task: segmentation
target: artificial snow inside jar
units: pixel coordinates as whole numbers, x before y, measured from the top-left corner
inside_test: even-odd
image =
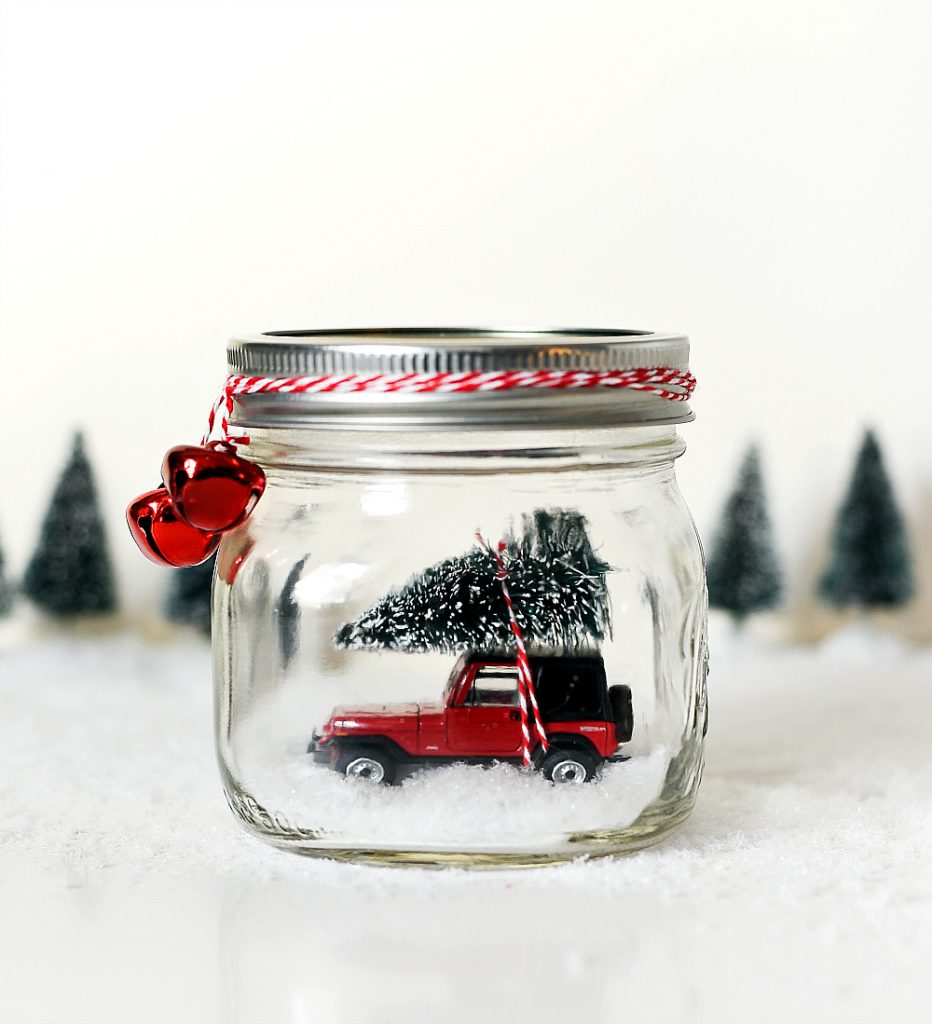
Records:
[[[390,864],[529,865],[632,851],[655,841],[689,815],[699,783],[706,718],[706,594],[701,546],[674,477],[674,461],[684,450],[675,425],[689,421],[688,339],[680,335],[610,330],[366,330],[277,332],[230,341],[228,385],[210,429],[228,451],[265,472],[256,505],[220,537],[213,607],[218,755],[228,802],[245,827],[268,842],[303,853]]]

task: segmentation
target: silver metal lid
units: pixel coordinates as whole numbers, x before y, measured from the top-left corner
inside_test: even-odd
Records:
[[[267,377],[363,374],[446,373],[547,369],[627,370],[639,367],[669,367],[688,370],[689,342],[685,335],[635,330],[589,329],[379,328],[279,331],[230,339],[228,347],[229,373]],[[633,424],[674,424],[693,419],[687,402],[673,402],[639,391],[624,389],[546,390],[546,389],[421,394],[372,392],[238,395],[232,421],[243,427],[311,426],[350,429],[366,428],[511,427],[555,428]]]

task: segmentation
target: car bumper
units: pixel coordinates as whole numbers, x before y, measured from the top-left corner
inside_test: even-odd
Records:
[[[314,762],[317,764],[328,766],[332,763],[336,755],[336,751],[333,746],[332,742],[322,740],[319,734],[314,733],[311,740],[308,745],[307,752],[312,755]]]

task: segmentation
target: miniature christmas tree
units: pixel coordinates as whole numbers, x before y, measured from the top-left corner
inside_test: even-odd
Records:
[[[174,569],[164,607],[165,615],[170,621],[193,626],[203,633],[209,636],[211,631],[211,603],[212,585],[216,555],[194,567]]]
[[[333,639],[336,647],[357,650],[391,650],[411,652],[514,651],[515,642],[493,552],[478,543],[464,554],[438,562],[419,573],[402,587],[387,594],[359,616],[341,627]],[[508,541],[503,557],[508,573],[508,586],[525,642],[530,649],[592,650],[610,634],[610,610],[605,575],[611,568],[592,549],[585,518],[576,511],[539,509],[523,517],[523,536]]]
[[[5,564],[2,548],[0,548],[0,618],[8,615],[12,609],[15,597],[15,589],[12,583],[8,579],[5,572]]]
[[[293,658],[298,646],[298,641],[300,618],[300,607],[294,596],[295,588],[299,580],[306,561],[306,557],[298,561],[290,571],[276,605],[279,645],[283,664],[286,668]]]
[[[867,431],[858,454],[846,497],[838,513],[833,533],[831,557],[820,583],[820,595],[834,606],[898,606],[909,600],[913,593],[913,581],[907,536],[877,440],[872,431]]]
[[[724,508],[722,522],[712,545],[707,569],[710,605],[727,611],[739,622],[752,612],[774,607],[778,602],[782,592],[781,575],[774,547],[761,472],[759,450],[752,446],[743,460],[736,485]]]
[[[42,526],[37,547],[27,568],[23,582],[23,592],[39,607],[59,617],[110,613],[117,607],[114,580],[92,472],[84,451],[82,435],[76,434],[70,459],[56,486]]]

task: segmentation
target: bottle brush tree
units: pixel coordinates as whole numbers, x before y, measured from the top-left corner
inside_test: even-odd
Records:
[[[502,652],[516,649],[494,554],[478,542],[466,553],[437,562],[389,593],[356,618],[339,628],[333,643],[343,649],[457,653],[463,651]],[[610,634],[610,609],[605,577],[610,568],[595,552],[589,539],[585,517],[571,509],[539,509],[522,517],[523,535],[509,540],[502,555],[508,574],[508,589],[528,648],[591,650]]]
[[[279,645],[283,666],[288,667],[298,650],[301,610],[295,595],[295,590],[300,579],[306,562],[306,556],[294,565],[288,575],[275,607]]]
[[[858,453],[846,496],[838,512],[833,531],[830,556],[819,585],[820,595],[833,606],[894,607],[906,603],[912,596],[914,587],[910,553],[906,531],[883,460],[881,449],[873,432],[867,430]]]
[[[41,527],[38,543],[25,572],[22,589],[28,598],[41,609],[59,617],[104,614],[114,611],[117,604],[113,573],[93,475],[84,449],[82,436],[79,432],[74,438],[72,453],[56,486]]]
[[[782,596],[782,577],[774,546],[761,469],[760,453],[753,445],[746,454],[740,468],[736,484],[724,507],[721,522],[710,549],[707,568],[710,606],[726,610],[739,622],[751,613],[774,607]]]
[[[4,617],[9,614],[12,609],[15,597],[15,589],[13,585],[6,575],[4,555],[1,547],[0,550],[0,618]]]
[[[211,599],[214,568],[216,555],[205,562],[192,567],[173,569],[164,607],[165,617],[171,621],[192,626],[209,637],[211,630]]]

